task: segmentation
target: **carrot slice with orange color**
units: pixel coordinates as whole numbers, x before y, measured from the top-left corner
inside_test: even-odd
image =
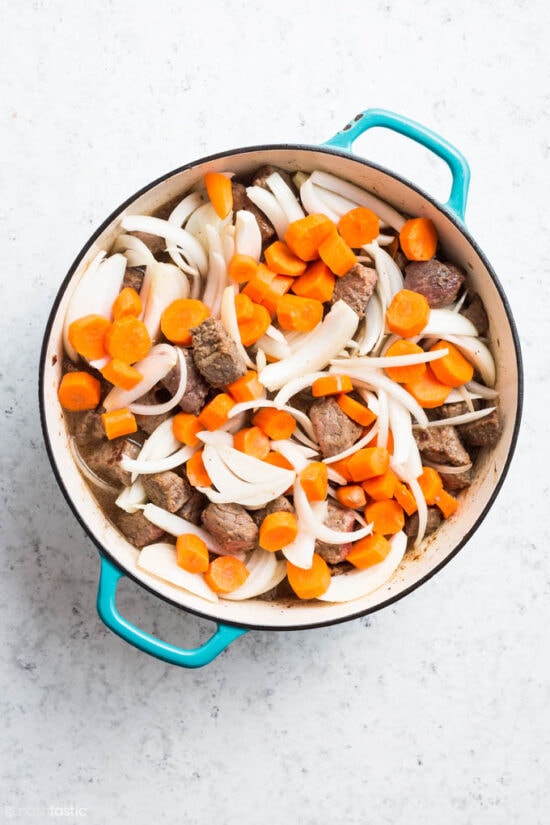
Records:
[[[304,274],[295,279],[290,288],[292,292],[302,297],[312,298],[324,302],[330,301],[333,295],[336,278],[327,265],[320,258],[309,265]]]
[[[237,283],[243,283],[249,281],[256,275],[258,268],[258,263],[254,257],[240,253],[235,253],[230,260],[228,264],[228,275]]]
[[[249,575],[249,573],[243,561],[233,556],[226,555],[217,557],[209,564],[208,569],[204,574],[205,581],[214,592],[221,594],[231,593],[245,583]]]
[[[366,406],[357,401],[346,394],[342,394],[337,397],[336,401],[341,410],[351,419],[362,426],[367,427],[376,420],[376,415]]]
[[[105,344],[105,336],[111,325],[111,322],[103,316],[95,314],[90,314],[77,319],[70,324],[68,330],[68,339],[70,344],[78,354],[90,361],[100,359],[106,356],[107,352]]]
[[[206,543],[199,536],[189,533],[179,535],[176,540],[176,556],[178,565],[190,573],[203,573],[207,571],[209,564],[209,552]]]
[[[195,487],[208,487],[212,483],[204,465],[203,458],[203,450],[197,450],[188,460],[186,463],[186,475],[191,485]]]
[[[252,427],[244,428],[235,433],[233,439],[233,444],[234,448],[248,455],[264,460],[270,452],[270,440],[264,432],[257,426]]]
[[[378,236],[380,229],[380,224],[378,216],[371,210],[365,207],[358,206],[343,215],[338,224],[338,229],[342,237],[350,247],[356,248],[372,242]]]
[[[365,491],[361,485],[356,485],[350,484],[336,489],[335,496],[340,504],[351,509],[357,509],[364,508],[367,500]]]
[[[256,370],[248,370],[244,376],[242,376],[226,386],[226,390],[236,402],[241,402],[250,401],[261,398],[264,392],[264,388],[259,382]]]
[[[319,245],[327,236],[336,232],[336,226],[327,216],[321,213],[313,213],[290,223],[284,237],[285,242],[295,255],[305,261],[313,261],[319,257]]]
[[[286,243],[278,239],[264,250],[265,261],[270,269],[277,274],[295,277],[302,275],[306,271],[307,263],[293,253]]]
[[[347,393],[353,390],[353,384],[348,375],[332,374],[315,379],[312,385],[311,389],[313,397],[320,397],[332,395],[339,395]]]
[[[448,353],[439,359],[434,361],[430,365],[432,370],[436,377],[443,383],[452,387],[458,387],[472,380],[474,372],[474,367],[462,354],[457,347],[450,343],[445,341],[440,341],[430,348],[430,352],[436,352],[442,349],[447,349]]]
[[[100,381],[88,373],[83,371],[69,372],[64,375],[58,389],[58,398],[61,405],[64,409],[77,412],[94,409],[98,406],[101,396],[101,386]]]
[[[101,414],[102,421],[107,438],[110,440],[126,435],[131,434],[136,432],[138,428],[135,417],[131,411],[125,407],[121,409],[114,410]]]
[[[323,317],[323,305],[320,301],[310,298],[306,298],[296,295],[287,294],[280,297],[276,305],[277,319],[281,328],[288,331],[298,331],[303,332],[313,330],[321,321]]]
[[[115,320],[106,331],[105,338],[105,347],[110,356],[114,359],[118,359],[129,364],[133,364],[146,356],[151,348],[152,342],[150,335],[143,321],[131,315],[127,315]]]
[[[190,413],[180,412],[175,415],[172,420],[172,428],[175,438],[179,441],[188,446],[195,446],[200,442],[196,434],[204,429],[203,424],[199,421],[198,416]]]
[[[139,384],[143,377],[141,373],[134,367],[119,359],[114,358],[110,360],[100,371],[103,377],[112,384],[117,387],[127,390],[131,389]]]
[[[364,481],[373,477],[378,476],[387,471],[389,464],[389,453],[387,449],[383,447],[366,447],[358,450],[349,457],[346,462],[347,469],[351,475],[353,481]]]
[[[166,338],[173,343],[189,347],[192,343],[191,329],[199,325],[210,316],[210,308],[199,299],[184,298],[173,301],[163,312],[161,318],[161,329]]]
[[[434,257],[437,248],[438,238],[437,231],[434,224],[429,218],[423,217],[418,217],[406,221],[399,234],[399,240],[402,251],[409,260],[418,261],[424,261],[429,260]]]
[[[296,420],[289,412],[270,407],[265,407],[258,410],[253,417],[253,424],[261,428],[266,435],[271,439],[276,440],[281,440],[289,438],[296,428]]]
[[[121,317],[128,315],[139,317],[142,311],[142,303],[139,295],[137,291],[130,287],[124,287],[118,295],[113,303],[112,308],[113,317],[115,320]]]
[[[298,524],[297,519],[294,513],[283,511],[277,511],[265,516],[260,526],[258,543],[263,549],[273,552],[281,549],[295,540],[298,532]]]
[[[227,422],[229,413],[235,403],[231,396],[226,393],[218,393],[212,400],[205,405],[199,414],[198,419],[203,427],[211,431],[216,430]]]
[[[430,314],[430,307],[425,295],[406,289],[401,289],[394,295],[386,312],[386,322],[391,332],[406,338],[418,335],[424,328],[428,322]]]
[[[426,363],[420,363],[399,367],[385,367],[385,371],[390,378],[398,383],[405,383],[416,380],[424,374],[426,367]],[[424,350],[412,341],[403,338],[396,341],[386,350],[385,356],[389,357],[407,355],[414,355],[423,354]]]
[[[293,591],[299,598],[304,600],[317,598],[325,593],[328,589],[331,579],[330,569],[324,559],[316,553],[314,553],[311,568],[305,569],[298,567],[287,561],[287,573],[288,581]]]
[[[364,512],[365,518],[369,524],[373,523],[373,532],[385,535],[392,535],[401,531],[404,526],[404,513],[400,504],[394,498],[389,500],[375,501],[367,505]]]
[[[327,495],[328,489],[328,470],[327,465],[322,462],[316,461],[310,461],[300,473],[300,482],[306,496],[309,501],[324,501]]]
[[[204,179],[208,196],[216,213],[222,220],[226,218],[233,208],[233,199],[231,179],[222,173],[214,172],[207,172]]]
[[[402,385],[415,399],[419,403],[421,407],[428,409],[437,407],[443,404],[446,400],[451,391],[452,387],[439,381],[428,364],[426,369],[422,375],[414,381]]]
[[[385,559],[391,550],[391,544],[385,536],[378,533],[373,533],[354,543],[351,550],[345,559],[359,569],[365,569],[379,563]]]
[[[332,272],[337,276],[341,277],[348,273],[357,263],[357,258],[353,251],[341,236],[337,232],[329,235],[323,240],[319,246],[319,256],[327,265]]]

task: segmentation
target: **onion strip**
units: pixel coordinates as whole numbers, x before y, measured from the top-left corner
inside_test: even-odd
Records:
[[[185,393],[187,386],[187,363],[183,354],[180,348],[176,347],[176,351],[180,370],[180,377],[177,389],[171,399],[163,403],[155,404],[147,404],[131,403],[128,407],[132,413],[140,415],[163,415],[169,412],[179,404]]]
[[[372,524],[369,524],[357,530],[351,531],[341,531],[332,529],[325,524],[317,517],[310,504],[298,478],[297,478],[294,484],[294,503],[299,521],[305,529],[309,530],[314,537],[327,544],[336,545],[359,540],[372,533]]]
[[[274,228],[279,239],[283,239],[289,225],[289,221],[285,214],[276,197],[268,190],[259,186],[256,185],[247,187],[246,191],[248,197],[253,204],[264,213]]]
[[[214,603],[218,602],[218,596],[208,585],[201,574],[188,572],[177,564],[176,549],[173,544],[166,542],[160,542],[142,547],[136,563],[139,569],[174,586]]]

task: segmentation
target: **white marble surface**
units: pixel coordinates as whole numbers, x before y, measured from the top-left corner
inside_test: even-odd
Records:
[[[537,825],[549,822],[548,755],[550,744],[550,588],[548,480],[549,247],[548,206],[550,110],[549,7],[546,0],[377,2],[300,0],[219,2],[26,0],[12,3],[0,2],[1,145],[0,236],[4,300],[1,304],[2,489],[2,776],[0,821],[33,822],[145,823],[312,825],[327,821],[357,825]],[[140,654],[105,629],[94,612],[99,558],[57,489],[43,446],[37,410],[37,365],[42,333],[58,284],[90,232],[129,194],[163,172],[211,152],[262,142],[323,142],[360,110],[379,105],[417,119],[454,142],[469,158],[473,175],[466,223],[497,271],[512,305],[523,343],[526,377],[524,420],[515,460],[495,506],[469,545],[437,577],[403,601],[367,619],[315,631],[246,634],[206,669],[185,672]],[[120,607],[132,620],[170,640],[190,645],[207,637],[210,627],[125,584]],[[401,141],[372,135],[355,147],[445,199],[448,180],[439,162]]]

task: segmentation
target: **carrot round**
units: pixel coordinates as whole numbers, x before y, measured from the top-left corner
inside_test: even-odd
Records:
[[[206,543],[199,536],[189,533],[179,535],[176,540],[176,556],[178,565],[190,573],[203,573],[207,571],[209,566],[209,552]]]
[[[305,261],[313,261],[319,257],[319,245],[327,236],[336,232],[335,224],[326,216],[321,213],[313,213],[290,223],[284,237],[285,242],[294,254]]]
[[[257,426],[243,428],[235,433],[233,439],[233,445],[237,450],[262,460],[266,458],[270,451],[270,441],[266,434]]]
[[[338,395],[347,393],[353,390],[353,384],[348,375],[331,374],[315,379],[312,385],[311,389],[313,397],[320,397],[332,395]]]
[[[373,524],[373,532],[381,534],[385,536],[395,534],[401,531],[404,526],[404,513],[400,504],[394,498],[389,500],[375,501],[367,505],[365,509],[364,514],[366,521]]]
[[[243,561],[233,556],[226,555],[215,558],[209,565],[207,570],[204,574],[204,578],[206,582],[213,591],[220,594],[224,594],[232,592],[244,584],[248,577],[249,573]]]
[[[298,532],[298,526],[297,519],[294,513],[283,511],[276,511],[266,516],[263,520],[260,526],[258,543],[263,549],[273,552],[281,549],[295,540]]]
[[[437,497],[443,488],[443,483],[440,475],[433,467],[425,466],[422,471],[417,480],[427,504],[431,505],[435,504]]]
[[[309,501],[325,501],[328,490],[328,469],[325,463],[317,461],[310,461],[300,473],[300,482],[306,496]]]
[[[308,264],[292,252],[292,251],[284,241],[278,240],[267,247],[264,251],[265,260],[269,268],[277,274],[295,277],[302,275],[306,270]]]
[[[351,473],[348,466],[349,457],[335,461],[331,462],[330,467],[335,471],[341,475],[347,482],[352,482],[353,480]]]
[[[131,287],[124,287],[118,295],[113,303],[112,308],[113,318],[116,319],[129,315],[139,317],[142,311],[142,303],[139,295],[137,291]]]
[[[188,460],[186,463],[186,473],[189,483],[195,487],[208,487],[212,483],[204,465],[203,458],[203,453],[202,449],[196,451]]]
[[[107,352],[105,344],[105,336],[111,325],[111,322],[103,316],[96,314],[90,314],[77,319],[70,324],[68,330],[68,341],[78,354],[90,361],[100,359],[106,356]]]
[[[360,509],[365,507],[366,503],[366,493],[361,485],[348,484],[348,485],[337,488],[335,492],[336,499],[345,507],[352,509]]]
[[[216,213],[222,220],[226,218],[233,208],[233,199],[231,179],[222,173],[214,172],[209,172],[205,174],[205,184],[208,196]]]
[[[431,368],[438,379],[443,383],[453,387],[458,387],[472,380],[474,372],[474,367],[453,344],[444,341],[440,341],[430,348],[430,352],[435,352],[444,349],[448,349],[448,354],[435,361],[431,362]]]
[[[229,413],[235,403],[231,396],[226,393],[218,393],[212,400],[205,405],[199,414],[198,419],[203,428],[213,431],[217,429],[227,422]]]
[[[294,282],[294,278],[290,276],[278,275],[273,272],[264,264],[259,263],[256,275],[243,288],[242,293],[250,297],[252,301],[263,305],[272,315],[275,313],[280,297],[286,293]]]
[[[357,258],[351,248],[341,236],[337,233],[332,233],[325,238],[319,246],[319,256],[327,265],[332,272],[337,276],[341,277],[348,273],[357,263]]]
[[[244,293],[237,293],[234,298],[235,310],[238,323],[251,319],[254,311],[254,303],[248,295]]]
[[[306,600],[317,598],[325,593],[330,585],[331,577],[330,570],[324,559],[316,553],[314,553],[311,568],[305,569],[298,567],[287,561],[287,575],[288,581],[292,589],[298,598]]]
[[[296,427],[296,420],[289,412],[270,407],[265,407],[258,410],[253,417],[253,424],[261,429],[270,439],[277,440],[287,439],[291,436]]]
[[[291,286],[291,291],[302,297],[316,299],[322,302],[330,301],[333,295],[335,282],[336,278],[327,265],[320,258],[309,265],[303,275],[296,278]]]
[[[173,301],[163,312],[161,318],[161,330],[165,337],[173,343],[189,347],[192,343],[191,329],[199,325],[210,316],[210,310],[208,306],[198,299],[183,298]]]
[[[139,371],[129,364],[113,357],[100,371],[103,377],[112,384],[117,387],[127,390],[131,389],[139,384],[143,377]]]
[[[389,466],[389,453],[387,449],[383,447],[366,447],[356,451],[346,460],[347,467],[353,481],[363,481],[380,475],[386,472]]]
[[[101,386],[100,381],[88,373],[83,371],[67,373],[63,376],[58,389],[58,398],[61,405],[64,409],[71,411],[82,411],[94,409],[98,406],[101,396]]]
[[[412,290],[402,289],[394,295],[386,312],[386,322],[391,332],[406,338],[418,335],[428,323],[430,312],[429,304],[425,296]]]
[[[362,487],[371,499],[378,501],[393,498],[395,489],[398,479],[394,472],[390,468],[381,474],[362,482]]]
[[[172,430],[176,439],[187,446],[195,446],[200,442],[196,434],[204,429],[203,425],[195,414],[180,412],[175,415],[172,420]]]
[[[369,243],[379,235],[380,227],[379,217],[371,210],[365,207],[359,206],[351,210],[343,215],[338,224],[338,229],[342,237],[350,247],[356,248]]]
[[[444,518],[448,518],[457,510],[459,503],[457,499],[445,490],[443,488],[437,496],[435,500],[435,503],[440,510]]]
[[[105,335],[105,346],[110,356],[114,359],[118,359],[129,364],[134,363],[144,358],[152,347],[152,341],[146,326],[141,320],[133,316],[123,316],[112,323]]]
[[[131,434],[136,432],[138,428],[135,417],[131,411],[125,407],[121,409],[113,410],[100,415],[107,438],[110,440],[126,435]]]
[[[383,535],[375,532],[354,543],[351,549],[345,559],[359,569],[365,569],[379,563],[385,559],[391,550],[391,546],[389,540]]]
[[[426,363],[420,363],[401,367],[386,367],[385,371],[390,378],[398,383],[406,383],[421,377],[426,369]],[[422,348],[413,342],[407,339],[401,338],[394,342],[385,352],[385,356],[389,357],[407,355],[417,355],[424,352]]]
[[[256,370],[248,370],[245,374],[226,386],[226,390],[236,402],[241,402],[250,401],[261,398],[264,392],[264,388],[259,382]]]
[[[251,317],[244,320],[238,320],[238,326],[239,332],[243,346],[250,346],[257,342],[265,333],[271,324],[271,316],[269,310],[261,304],[252,302],[252,313]]]
[[[323,304],[316,299],[306,298],[300,296],[287,294],[280,297],[276,306],[277,319],[281,328],[285,330],[302,332],[313,330],[321,321],[323,317]]]
[[[418,261],[422,261],[429,260],[434,257],[437,248],[438,238],[437,231],[433,223],[429,218],[420,217],[407,220],[399,234],[399,240],[401,248],[404,254],[409,260]]]
[[[371,425],[376,419],[376,415],[366,406],[357,401],[346,394],[342,394],[337,397],[336,401],[341,410],[351,419],[362,426],[367,427]]]
[[[240,253],[235,253],[230,260],[228,264],[228,274],[236,283],[243,283],[249,281],[256,275],[258,268],[258,263],[254,257]]]
[[[423,408],[434,408],[443,404],[451,391],[452,387],[439,381],[428,364],[426,369],[421,377],[411,382],[404,384],[404,388],[408,391]]]
[[[406,484],[398,479],[394,489],[393,495],[396,500],[402,507],[406,514],[410,516],[417,511],[417,504],[415,498]]]

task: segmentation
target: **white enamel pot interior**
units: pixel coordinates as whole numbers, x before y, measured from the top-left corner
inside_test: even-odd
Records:
[[[504,478],[513,452],[520,418],[522,387],[521,359],[516,330],[503,290],[489,264],[459,219],[450,211],[413,185],[391,172],[347,153],[332,148],[288,145],[275,145],[241,149],[213,156],[181,168],[146,187],[115,211],[91,238],[75,261],[59,291],[49,320],[42,352],[40,394],[42,420],[47,447],[57,479],[76,516],[102,553],[139,584],[173,604],[219,623],[248,628],[276,629],[307,628],[349,620],[384,607],[425,582],[448,562],[470,538],[489,510]],[[118,232],[122,215],[152,213],[166,202],[185,193],[202,179],[206,171],[232,171],[238,176],[248,173],[268,162],[290,171],[318,169],[328,171],[370,190],[407,215],[430,217],[435,224],[447,257],[465,268],[472,288],[481,296],[491,318],[490,338],[496,362],[504,429],[497,447],[479,458],[474,483],[460,498],[460,508],[426,543],[422,554],[406,555],[398,571],[383,587],[359,600],[342,604],[296,601],[291,604],[257,599],[241,602],[219,600],[216,606],[140,571],[136,564],[138,552],[106,519],[71,458],[66,427],[56,394],[61,376],[63,319],[71,294],[90,261],[102,249],[108,250]]]

